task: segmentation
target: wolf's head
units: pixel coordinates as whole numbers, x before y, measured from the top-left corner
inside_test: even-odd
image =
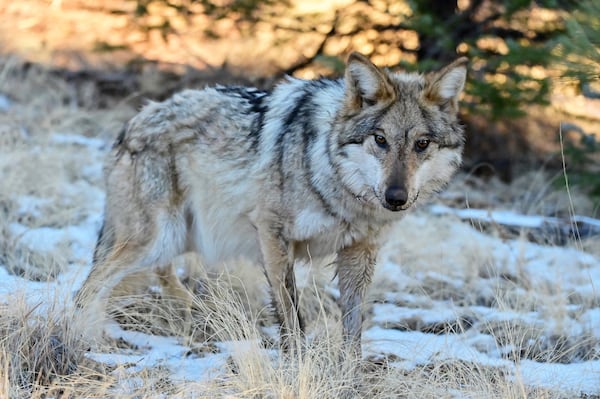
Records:
[[[335,156],[338,172],[348,190],[366,206],[377,209],[382,207],[392,211],[406,210],[416,202],[443,188],[461,163],[464,140],[463,130],[457,118],[458,99],[465,83],[467,58],[461,58],[440,70],[426,75],[392,72],[378,68],[365,57],[354,52],[349,58],[345,75],[345,92],[344,103],[338,114],[332,152]]]

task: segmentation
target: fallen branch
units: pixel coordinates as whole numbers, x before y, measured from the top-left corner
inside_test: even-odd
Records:
[[[466,209],[457,209],[448,207],[441,205],[435,205],[430,208],[431,213],[443,215],[451,214],[463,219],[469,220],[480,223],[504,226],[519,231],[524,229],[535,230],[541,233],[546,237],[553,236],[557,239],[557,243],[564,244],[570,239],[580,239],[600,235],[600,219],[577,215],[567,218],[552,217],[537,215],[524,215],[512,211],[502,210]]]

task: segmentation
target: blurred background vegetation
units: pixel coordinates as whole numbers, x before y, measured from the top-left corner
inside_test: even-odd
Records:
[[[30,61],[47,65],[77,84],[93,81],[98,94],[108,96],[162,99],[185,86],[201,86],[208,83],[244,83],[269,88],[285,74],[306,78],[342,75],[346,56],[353,50],[367,54],[376,64],[396,69],[425,70],[439,67],[463,54],[471,59],[469,79],[463,102],[463,116],[469,134],[465,167],[473,173],[494,175],[509,181],[524,168],[541,167],[561,169],[564,152],[570,181],[600,198],[599,136],[600,132],[600,0],[502,0],[365,0],[359,1],[337,0],[100,0],[24,0],[0,6],[4,21],[0,30],[0,40],[5,54],[16,54]]]

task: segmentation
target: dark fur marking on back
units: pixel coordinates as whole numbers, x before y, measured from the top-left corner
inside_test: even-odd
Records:
[[[118,149],[116,154],[118,159],[120,157],[125,149],[124,143],[126,134],[128,129],[128,123],[125,123],[114,142],[112,148],[114,149]]]
[[[296,100],[294,106],[289,112],[283,121],[281,130],[275,142],[276,164],[279,169],[282,180],[280,186],[285,178],[285,171],[284,164],[288,156],[294,156],[295,151],[286,151],[287,146],[293,149],[297,145],[301,144],[303,149],[300,161],[302,162],[305,173],[303,177],[314,195],[320,202],[326,212],[330,215],[335,216],[340,216],[334,210],[334,206],[327,201],[325,195],[313,182],[314,172],[311,166],[312,162],[311,157],[311,148],[316,143],[318,136],[318,127],[313,125],[315,111],[317,106],[312,100],[315,95],[318,91],[338,82],[325,79],[320,80],[307,82],[302,88],[302,92]],[[331,165],[331,158],[328,153],[328,158]]]
[[[312,148],[316,142],[314,138],[317,133],[313,131],[311,135],[308,134],[304,134],[303,147],[303,158],[304,170],[307,172],[303,175],[311,191],[320,202],[325,211],[330,215],[339,218],[339,213],[335,211],[334,205],[329,203],[326,196],[322,191],[318,185],[316,185],[313,179],[315,172],[312,166],[312,158],[311,156]],[[305,123],[305,129],[315,129],[311,126],[308,126],[308,119]],[[328,160],[331,166],[330,158]]]
[[[253,119],[251,128],[248,132],[247,136],[250,140],[250,149],[257,150],[264,125],[265,115],[268,110],[268,106],[267,101],[270,95],[270,92],[248,87],[238,86],[230,86],[224,87],[220,86],[215,88],[220,93],[245,100],[248,106],[246,110],[241,110],[242,112],[246,111],[247,114],[253,114]]]
[[[301,98],[297,106],[289,117],[290,122],[294,119],[302,121],[301,128],[303,144],[302,164],[303,162],[304,177],[311,191],[320,202],[324,210],[330,215],[338,218],[340,214],[336,212],[334,205],[327,201],[327,197],[314,182],[313,178],[315,172],[312,167],[312,159],[311,155],[312,147],[315,145],[318,133],[317,128],[313,124],[314,119],[313,116],[316,105],[311,101],[315,91],[309,91],[310,88],[322,89],[330,85],[332,81],[322,79],[320,80],[311,82],[306,88],[306,92]]]
[[[285,180],[285,175],[284,160],[287,154],[291,156],[294,152],[292,151],[286,151],[286,144],[292,148],[296,145],[295,141],[301,138],[289,133],[291,132],[295,132],[294,125],[299,118],[300,111],[309,98],[314,94],[304,86],[302,95],[297,99],[296,104],[290,111],[284,120],[281,129],[278,134],[275,144],[276,160],[276,164],[280,173],[281,178],[280,185],[283,185],[283,181]],[[281,188],[283,193],[283,187],[279,187]],[[285,139],[287,135],[287,141]]]
[[[106,254],[101,253],[101,249],[103,242],[106,239],[105,235],[106,221],[103,221],[97,238],[96,244],[93,255],[92,262],[93,266],[94,265],[100,262],[101,257],[104,258]]]
[[[253,120],[251,128],[249,132],[248,131],[248,136],[251,140],[251,149],[256,150],[258,148],[262,131],[264,127],[265,114],[266,114],[268,107],[265,103],[265,97],[261,97],[250,103],[252,106],[251,111],[257,114]]]

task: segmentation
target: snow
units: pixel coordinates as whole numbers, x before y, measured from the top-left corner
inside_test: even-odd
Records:
[[[19,207],[17,211],[18,215],[24,215],[28,214],[36,217],[40,217],[41,213],[40,208],[51,203],[50,199],[46,198],[41,198],[34,196],[30,195],[26,195],[19,198]]]
[[[408,319],[417,317],[424,323],[433,323],[448,320],[455,320],[458,316],[457,311],[450,306],[436,307],[431,309],[411,308],[400,307],[393,304],[378,304],[374,306],[374,313],[372,319],[373,322],[383,325],[397,323],[398,320]]]
[[[438,335],[428,334],[416,331],[405,331],[389,330],[378,327],[374,327],[364,332],[364,340],[367,354],[380,354],[393,355],[403,360],[398,364],[409,371],[419,366],[428,364],[433,360],[459,360],[476,363],[486,366],[498,367],[505,366],[508,362],[486,356],[470,345],[469,338],[456,334]]]
[[[56,247],[58,243],[62,241],[66,234],[62,229],[46,227],[35,228],[31,229],[18,223],[12,223],[9,225],[10,229],[10,233],[14,236],[19,237],[21,243],[27,246],[31,249],[41,252],[50,252]]]
[[[106,141],[98,138],[93,138],[72,134],[55,133],[51,135],[51,141],[58,144],[73,144],[91,149],[103,149],[106,145]]]
[[[0,93],[0,112],[8,112],[12,106],[12,101],[5,95]]]
[[[123,330],[112,324],[107,332],[111,336],[124,339],[129,343],[140,348],[148,348],[141,353],[126,354],[122,353],[89,353],[87,356],[94,360],[110,365],[130,364],[129,371],[133,372],[158,366],[164,366],[172,370],[171,379],[176,382],[199,381],[214,378],[226,364],[228,355],[223,353],[209,354],[202,357],[195,355],[189,355],[190,348],[178,342],[178,338],[151,335],[138,332]]]
[[[509,211],[502,211],[498,210],[494,211],[475,209],[460,209],[458,210],[438,205],[432,207],[432,212],[441,214],[446,213],[451,213],[463,219],[469,219],[490,222],[494,222],[506,225],[524,227],[541,227],[546,218],[538,216],[522,215]]]
[[[19,238],[19,242],[32,250],[39,252],[51,252],[61,243],[69,243],[73,258],[83,262],[89,260],[89,249],[95,245],[100,218],[96,216],[90,216],[82,224],[67,226],[63,228],[45,227],[30,228],[19,223],[11,223],[9,226],[11,235]]]
[[[600,382],[600,360],[590,361],[582,363],[564,364],[544,363],[540,363],[524,359],[518,367],[518,374],[525,384],[558,390],[569,393],[594,395],[599,392]]]

